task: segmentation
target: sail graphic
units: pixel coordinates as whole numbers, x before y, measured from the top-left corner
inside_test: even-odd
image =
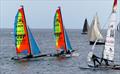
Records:
[[[56,10],[56,13],[54,19],[54,33],[56,40],[56,46],[57,50],[64,49],[66,51],[67,50],[65,41],[64,30],[62,18],[60,7]]]
[[[103,58],[110,60],[114,60],[114,53],[115,39],[115,34],[116,20],[116,14],[117,13],[113,12],[112,13],[109,20],[107,34],[106,39],[104,52],[103,53]]]
[[[22,54],[27,55],[31,54],[30,46],[29,41],[28,33],[27,29],[25,16],[23,7],[22,5],[19,9],[15,18],[14,29],[15,43],[17,54]]]
[[[90,28],[88,33],[89,39],[90,42],[95,42],[96,40],[97,38],[99,42],[100,40],[102,42],[103,41],[103,37],[100,31],[100,25],[99,20],[97,14],[96,15],[93,20]],[[95,43],[93,43],[93,44],[94,44]]]
[[[29,28],[28,26],[29,37],[31,48],[31,53],[34,55],[39,55],[40,53],[40,49],[39,49],[35,40],[30,29]]]
[[[82,34],[87,34],[88,32],[88,28],[89,28],[87,19],[85,19],[84,26],[83,27]]]

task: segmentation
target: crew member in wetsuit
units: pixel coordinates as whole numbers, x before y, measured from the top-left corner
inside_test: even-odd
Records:
[[[104,60],[106,66],[109,66],[108,60],[103,58],[101,58],[101,63],[100,61],[101,65],[103,60]]]
[[[94,67],[99,66],[95,63],[97,62],[100,66],[101,64],[98,59],[101,59],[94,54],[92,53],[94,52],[89,52],[88,55],[88,61],[92,61],[94,65]]]
[[[93,54],[91,58],[94,64],[94,66],[98,66],[96,64],[96,62],[99,63],[100,66],[101,64],[98,59],[100,59],[100,58]]]
[[[111,61],[104,58],[102,57],[101,60],[101,65],[103,60],[104,61],[106,66],[110,66],[109,65],[108,61]],[[109,51],[111,53],[114,51],[110,48]],[[103,56],[103,54],[101,55]],[[111,62],[113,62],[112,60]]]

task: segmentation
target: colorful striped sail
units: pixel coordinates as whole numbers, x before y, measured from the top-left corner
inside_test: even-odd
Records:
[[[23,7],[22,5],[19,9],[15,18],[14,31],[15,35],[14,33],[15,37],[15,43],[17,54],[22,54],[27,55],[31,54],[30,45],[29,40],[28,33],[27,29],[25,16]]]
[[[14,31],[15,38],[15,42],[16,50],[18,55],[37,55],[41,52],[40,51],[38,47],[34,38],[33,37],[32,33],[29,28],[30,27],[27,27],[25,16],[23,7],[22,5],[19,9],[15,18]]]
[[[62,49],[66,52],[68,50],[72,50],[72,48],[68,37],[67,33],[64,28],[62,18],[60,7],[58,7],[58,8],[55,15],[54,20],[54,33],[56,40],[56,47],[57,51],[61,50]]]

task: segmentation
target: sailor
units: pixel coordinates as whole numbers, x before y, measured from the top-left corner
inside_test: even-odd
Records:
[[[92,51],[88,53],[88,61],[92,61],[94,63],[94,67],[95,67],[99,66],[95,63],[97,62],[100,66],[101,64],[98,59],[101,59],[94,54],[93,53]]]
[[[101,65],[103,60],[104,60],[106,66],[109,66],[108,60],[103,58],[101,58],[101,63],[100,61]]]
[[[67,49],[66,54],[70,54],[76,50],[68,50]]]
[[[59,56],[65,54],[65,53],[64,49],[60,48],[62,49],[57,50],[57,55]]]
[[[106,66],[109,66],[108,60],[103,58],[101,58],[101,65],[103,60],[104,60]],[[109,51],[111,54],[113,52],[112,48],[110,48]],[[112,62],[112,61],[111,60],[111,62]]]

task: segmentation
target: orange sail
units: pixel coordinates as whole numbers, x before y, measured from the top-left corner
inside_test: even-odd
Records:
[[[30,45],[29,40],[28,33],[27,29],[25,16],[23,6],[21,6],[17,13],[16,17],[15,18],[15,24],[14,27],[15,25],[14,30],[15,35],[14,33],[15,37],[15,42],[17,54],[22,54],[27,55],[31,54]]]
[[[60,7],[56,10],[56,13],[54,19],[54,32],[56,40],[56,46],[57,50],[65,49],[63,50],[66,51],[67,51],[65,39],[64,28],[62,18]]]

